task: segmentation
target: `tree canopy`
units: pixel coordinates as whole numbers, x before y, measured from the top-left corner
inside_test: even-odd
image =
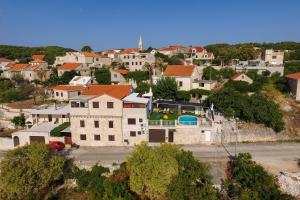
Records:
[[[103,68],[101,69],[99,69],[95,71],[95,77],[97,81],[99,84],[103,84],[107,85],[111,84],[111,71],[110,73],[109,69]]]
[[[8,151],[3,159],[0,164],[0,199],[14,200],[19,199],[28,199],[40,197],[56,182],[63,178],[63,175],[65,163],[65,159],[61,157],[56,156],[50,153],[48,148],[45,144],[35,143],[34,144],[28,145],[12,150]]]
[[[83,52],[91,52],[94,50],[88,45],[86,45],[82,47],[81,50]]]
[[[174,78],[170,77],[163,77],[159,80],[158,80],[154,88],[154,96],[158,98],[167,99],[176,99],[178,88],[177,84]]]

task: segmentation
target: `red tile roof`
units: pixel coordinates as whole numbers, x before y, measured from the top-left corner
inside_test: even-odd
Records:
[[[103,56],[99,54],[94,52],[81,52],[81,54],[82,54],[86,57],[101,57]]]
[[[237,78],[241,75],[243,74],[239,72],[238,72],[229,79],[234,80]]]
[[[36,59],[30,62],[31,63],[46,63],[46,61],[38,59]]]
[[[193,74],[195,67],[194,65],[168,65],[166,68],[166,69],[163,74],[165,76],[191,76]]]
[[[290,74],[286,76],[288,78],[300,80],[300,72],[292,74]]]
[[[123,50],[118,53],[120,54],[125,54],[130,53],[139,52],[139,48],[125,48],[127,49],[123,49]]]
[[[80,94],[83,95],[94,95],[99,96],[105,94],[106,94],[113,97],[118,99],[122,99],[127,96],[131,93],[132,87],[129,85],[90,85],[86,87],[86,89]]]
[[[84,89],[86,87],[82,86],[78,86],[66,85],[56,85],[58,86],[53,86],[48,88],[52,90],[56,90],[71,91],[80,91]]]
[[[78,68],[81,64],[82,63],[64,63],[63,65],[59,67],[59,70],[74,70]]]
[[[11,71],[21,71],[26,69],[29,65],[30,64],[10,64],[9,67]]]
[[[31,56],[33,60],[43,60],[45,56],[44,54],[36,54],[38,55],[33,55]]]
[[[118,70],[114,70],[114,71],[123,75],[124,75],[128,74],[128,70],[124,69],[116,69]]]
[[[192,49],[195,49],[198,54],[199,51],[199,53],[204,51],[206,49],[200,46],[193,46],[190,48],[190,52],[192,52]]]
[[[14,62],[12,60],[2,57],[0,57],[0,62]]]

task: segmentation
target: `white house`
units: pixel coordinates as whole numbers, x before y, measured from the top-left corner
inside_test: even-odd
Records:
[[[204,47],[198,46],[193,46],[189,48],[190,58],[191,58],[193,62],[193,60],[198,60],[201,62],[198,64],[203,65],[211,64],[213,59],[214,59],[214,56],[212,52],[208,52]]]
[[[118,55],[118,59],[123,63],[125,64],[129,71],[133,71],[144,70],[146,69],[144,67],[145,63],[151,64],[150,65],[155,63],[155,57],[154,55],[150,53],[146,53],[132,52],[128,53],[127,51],[121,51]]]
[[[286,76],[288,79],[288,83],[291,90],[291,92],[295,97],[296,101],[300,101],[300,72],[297,73],[291,74],[290,74]]]
[[[80,95],[81,91],[83,91],[85,88],[85,86],[80,85],[76,86],[70,85],[56,85],[58,86],[49,87],[49,88],[51,99],[59,101],[69,101],[70,98],[76,96]]]
[[[4,71],[5,70],[6,70],[8,65],[13,63],[14,61],[11,60],[3,57],[0,57],[0,70]]]
[[[75,71],[81,75],[90,75],[90,69],[84,65],[80,63],[64,63],[63,65],[58,67],[58,76],[62,76],[64,72],[69,71]]]
[[[266,62],[270,65],[283,65],[284,55],[284,51],[271,49],[266,49],[264,57],[265,62]]]
[[[123,84],[127,82],[125,77],[127,76],[128,72],[128,70],[122,69],[118,69],[116,70],[111,70],[111,82],[114,84]]]

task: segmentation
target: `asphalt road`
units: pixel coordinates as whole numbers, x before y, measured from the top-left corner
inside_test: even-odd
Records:
[[[267,170],[275,175],[281,171],[296,172],[300,172],[300,169],[297,165],[297,160],[300,159],[300,143],[251,143],[247,144],[237,144],[237,153],[242,152],[248,152],[252,154],[253,159],[264,166]],[[76,163],[83,167],[90,167],[97,163],[101,164],[105,166],[110,166],[114,163],[123,163],[133,148],[131,147],[80,147],[79,149],[73,150],[69,150],[68,155],[69,157],[74,159]],[[198,160],[208,163],[211,167],[211,173],[213,174],[215,183],[219,183],[221,178],[225,178],[225,169],[229,154],[234,155],[235,151],[235,145],[226,145],[227,152],[223,146],[208,145],[210,146],[199,145],[197,146],[182,146],[183,149],[191,151]],[[0,151],[0,160],[4,153]]]

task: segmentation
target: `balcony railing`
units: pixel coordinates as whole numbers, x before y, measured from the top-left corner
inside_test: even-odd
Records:
[[[149,120],[148,123],[149,126],[161,126],[166,127],[170,126],[174,127],[179,126],[184,126],[193,127],[197,126],[210,127],[212,126],[212,122],[210,121],[196,120],[198,121],[187,121],[169,120]]]

